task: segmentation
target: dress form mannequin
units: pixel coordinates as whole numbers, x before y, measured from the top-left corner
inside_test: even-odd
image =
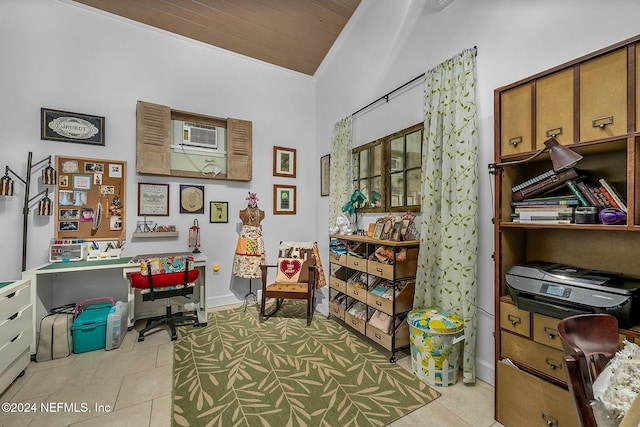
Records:
[[[242,227],[236,248],[233,265],[233,275],[237,277],[246,278],[250,279],[249,292],[245,297],[245,310],[248,296],[253,296],[257,303],[257,296],[251,291],[251,279],[261,277],[260,265],[266,263],[266,258],[260,222],[266,217],[264,211],[260,210],[257,205],[258,198],[255,193],[249,192],[248,204],[246,209],[240,211],[239,216],[242,221]]]

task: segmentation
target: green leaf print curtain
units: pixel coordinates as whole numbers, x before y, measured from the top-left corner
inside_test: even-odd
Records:
[[[337,217],[342,214],[342,207],[351,195],[353,183],[352,178],[351,158],[352,144],[352,117],[348,116],[335,124],[334,129],[331,150],[330,164],[329,211],[328,219],[330,228],[335,226]]]
[[[424,88],[424,133],[422,161],[422,191],[420,227],[421,233],[414,308],[424,308],[433,307],[459,315],[465,322],[465,334],[463,362],[463,380],[466,384],[475,382],[475,354],[477,299],[477,217],[478,195],[476,103],[476,68],[475,64],[476,48],[468,49],[439,65],[426,73]]]

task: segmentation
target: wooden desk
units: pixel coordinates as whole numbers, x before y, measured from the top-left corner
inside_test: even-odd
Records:
[[[55,286],[64,286],[64,276],[89,272],[96,273],[121,270],[122,281],[115,284],[118,294],[127,295],[128,303],[128,328],[132,327],[137,319],[152,316],[140,316],[136,318],[135,306],[136,294],[134,289],[130,285],[129,277],[131,273],[140,271],[139,257],[147,257],[154,256],[153,254],[94,261],[77,261],[46,264],[22,273],[22,278],[30,280],[31,284],[31,299],[34,308],[32,317],[34,326],[31,342],[31,354],[35,354],[37,349],[37,337],[41,320],[48,312],[52,308],[50,298],[44,297],[38,293],[38,287],[43,285],[43,278],[51,279],[44,282],[45,286],[48,281],[55,282]],[[188,254],[194,256],[195,267],[201,270],[198,280],[196,281],[197,295],[198,300],[194,308],[197,313],[199,321],[203,324],[207,322],[206,313],[206,256],[202,254]],[[76,295],[75,300],[70,302],[78,302],[87,297],[82,295]],[[108,296],[116,288],[111,288],[111,292],[107,289],[102,296]],[[166,254],[156,254],[155,256],[161,256]]]

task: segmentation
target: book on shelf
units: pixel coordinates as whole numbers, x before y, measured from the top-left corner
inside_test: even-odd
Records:
[[[558,205],[530,205],[528,206],[519,206],[514,209],[515,213],[528,212],[551,212],[573,214],[574,212],[574,206]]]
[[[534,211],[530,212],[521,212],[517,214],[517,218],[521,221],[542,220],[571,220],[573,217],[573,212],[569,213],[563,213],[551,211]]]
[[[622,196],[612,184],[608,182],[603,178],[598,181],[607,191],[616,203],[621,210],[627,212],[626,202]]]
[[[598,187],[600,191],[607,200],[611,206],[611,207],[620,209],[620,207],[618,204],[609,192],[604,186],[599,186],[601,187]]]
[[[583,174],[575,168],[570,168],[565,170],[559,171],[536,182],[512,193],[512,197],[513,201],[518,201],[548,192],[563,186],[567,180],[577,178]]]
[[[601,208],[601,206],[599,202],[597,197],[593,194],[589,187],[587,183],[583,181],[578,181],[577,184],[578,188],[587,199],[589,200],[590,206]]]
[[[578,206],[580,203],[575,195],[562,195],[558,196],[543,197],[533,198],[527,198],[520,201],[512,201],[510,206],[514,207],[534,205],[559,205],[574,206]]]
[[[547,171],[532,178],[517,185],[513,187],[512,188],[512,192],[515,192],[519,190],[527,187],[541,181],[546,178],[550,177],[555,174],[555,172],[552,168],[551,170]]]
[[[602,192],[599,187],[592,186],[591,188],[593,192],[600,201],[604,208],[609,208],[613,207],[610,202]]]
[[[540,220],[528,220],[514,219],[513,221],[514,223],[529,224],[551,224],[555,225],[566,224],[570,224],[574,221],[570,219],[562,219]]]
[[[566,182],[566,185],[571,191],[578,199],[580,202],[581,206],[588,207],[586,206],[591,206],[591,205],[589,201],[583,193],[582,193],[577,184],[577,182],[572,179],[568,179]]]

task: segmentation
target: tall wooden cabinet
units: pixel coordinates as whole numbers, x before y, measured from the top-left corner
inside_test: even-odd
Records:
[[[347,249],[346,253],[338,255],[330,251],[329,303],[330,317],[341,322],[356,332],[376,343],[391,353],[390,361],[395,362],[395,352],[409,346],[409,331],[406,316],[413,306],[419,241],[404,241],[400,242],[376,239],[355,235],[351,236],[331,235],[332,243]],[[396,261],[382,262],[375,255],[376,251],[383,251],[388,258]],[[377,318],[389,321],[389,328],[383,328]]]
[[[640,36],[639,36],[495,90],[495,163],[525,159],[544,147],[543,142],[552,136],[584,157],[576,166],[588,173],[590,182],[605,179],[622,192],[628,207],[627,223],[618,225],[586,224],[548,225],[512,223],[511,188],[551,168],[549,157],[546,153],[528,162],[496,168],[493,172],[495,181],[495,291],[496,419],[507,427],[538,426],[576,426],[577,421],[567,389],[562,360],[562,347],[557,334],[557,319],[521,310],[509,296],[504,276],[511,266],[533,261],[555,262],[579,267],[618,272],[632,278],[640,278],[640,199]],[[640,328],[636,326],[620,332],[622,338],[639,343]]]

